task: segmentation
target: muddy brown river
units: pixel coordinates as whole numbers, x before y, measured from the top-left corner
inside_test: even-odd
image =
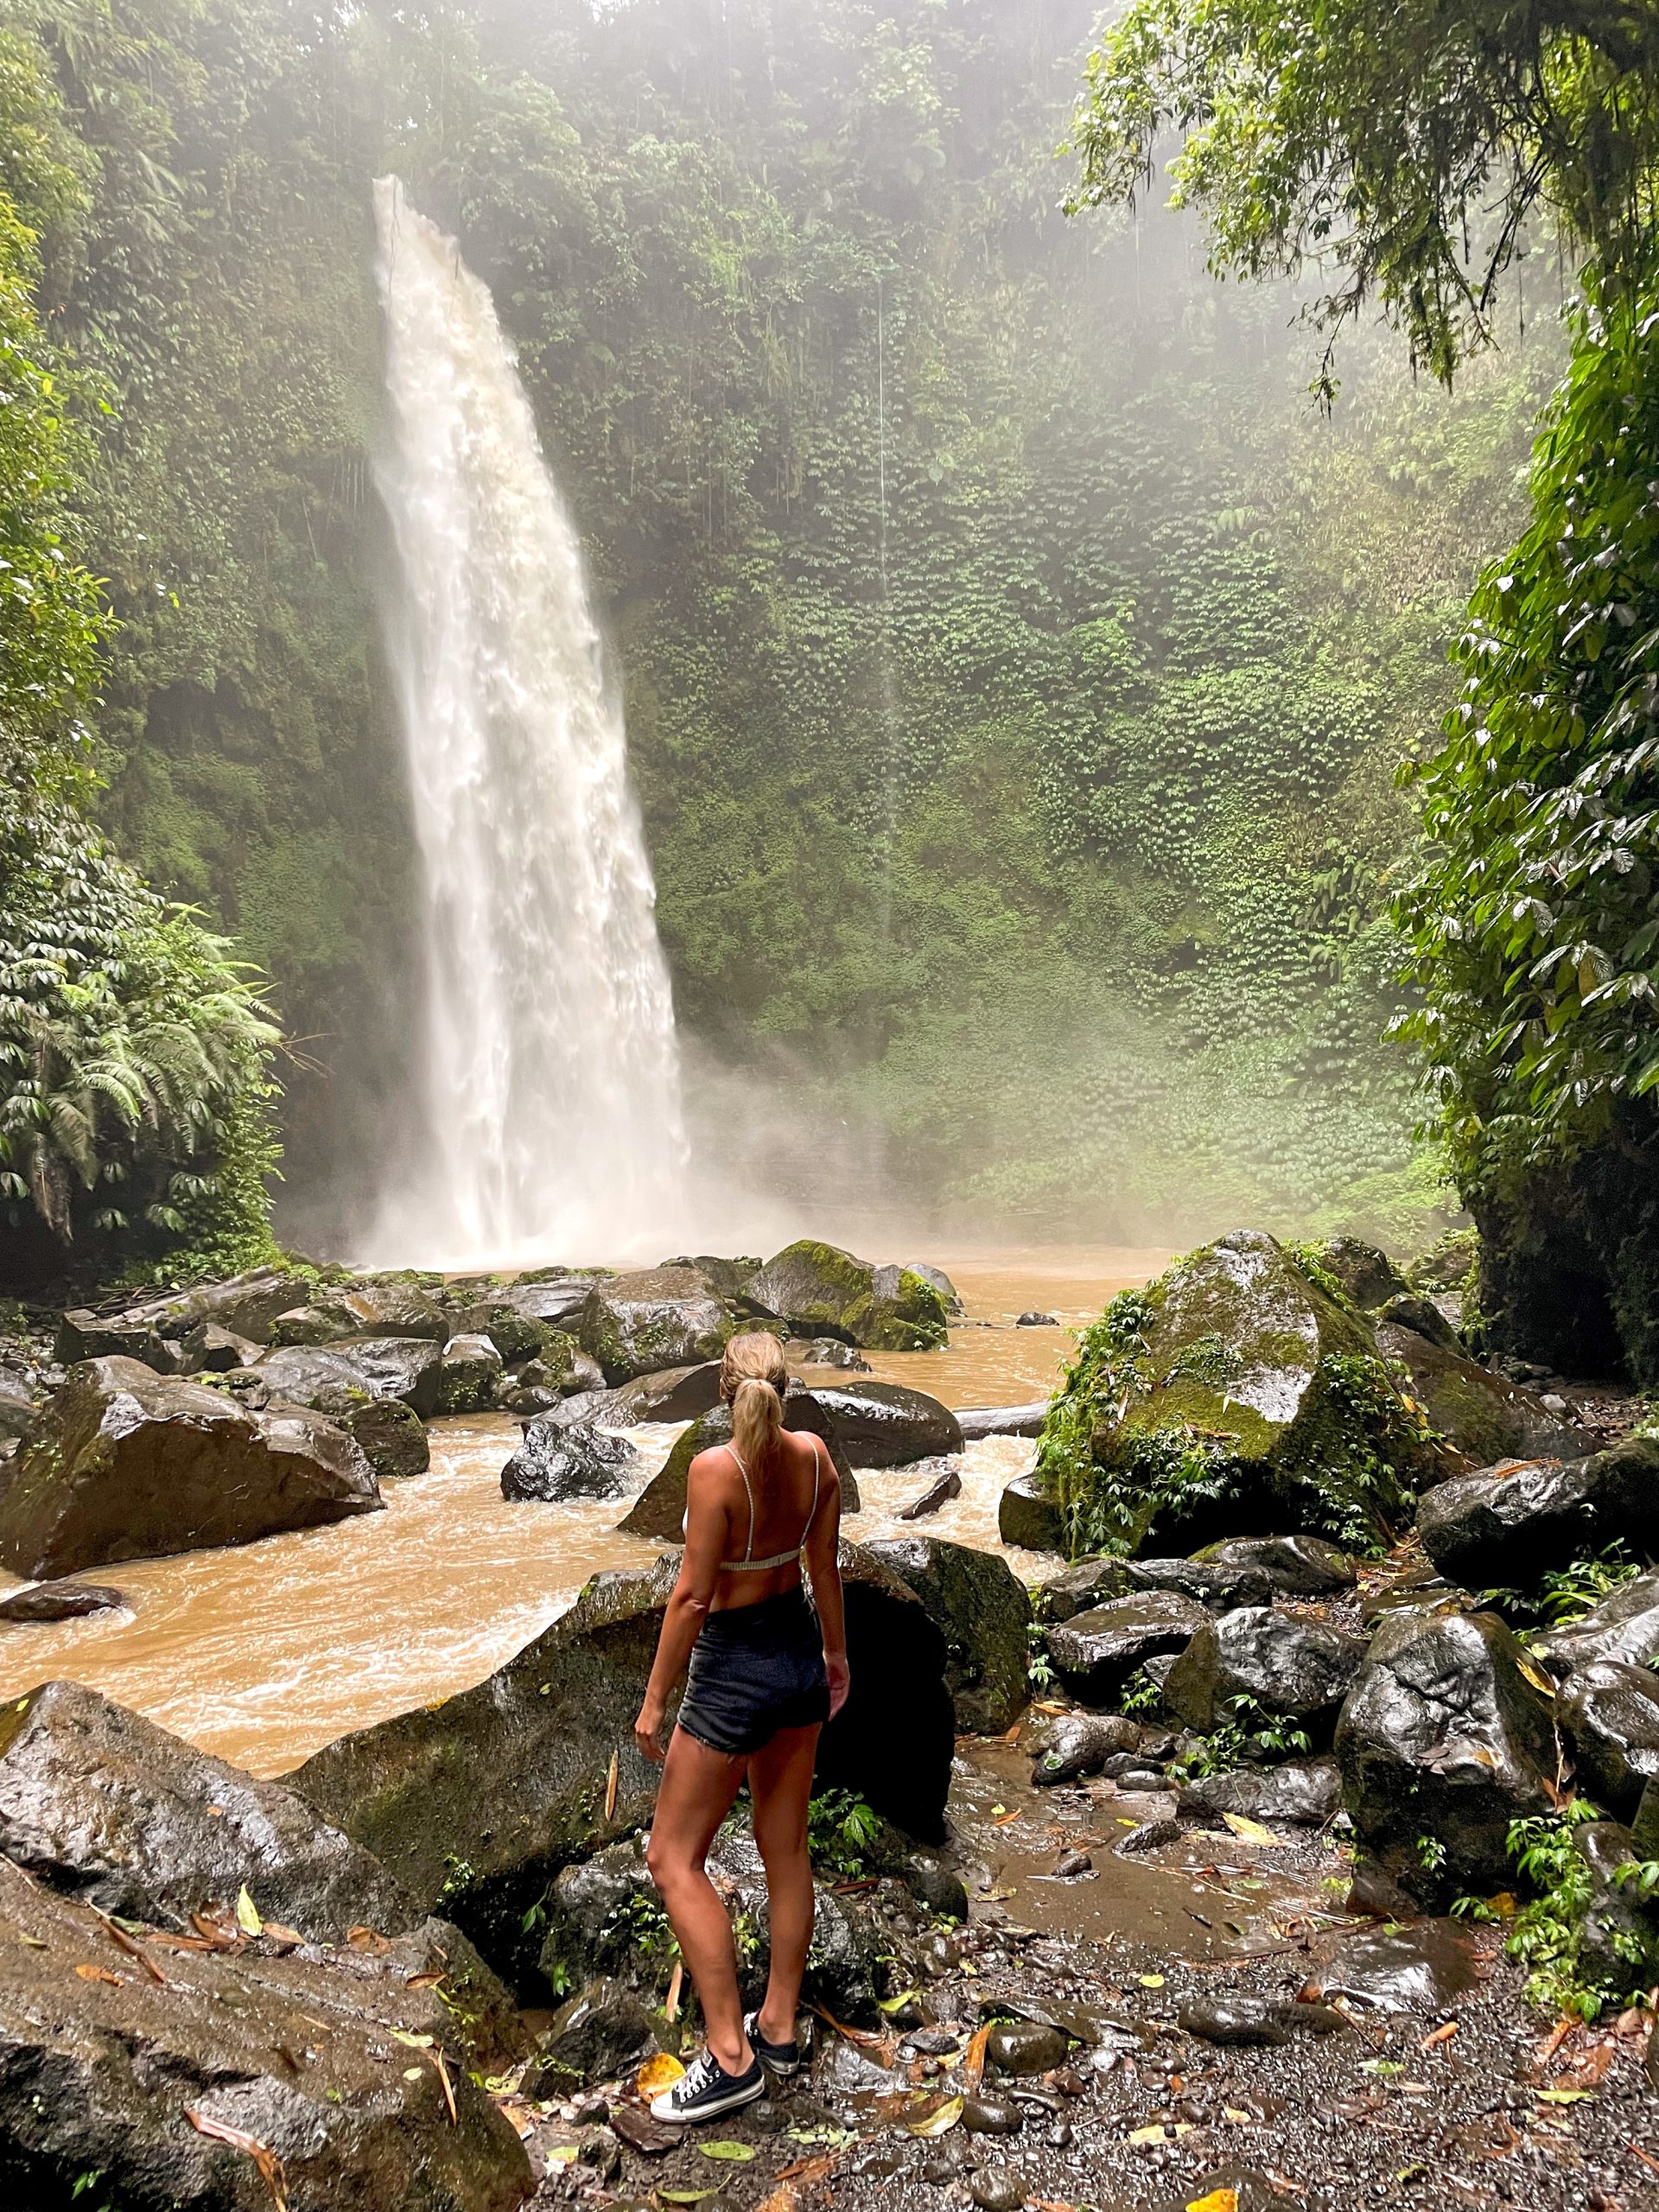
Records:
[[[594,1572],[648,1564],[660,1547],[616,1530],[626,1503],[613,1500],[550,1506],[504,1501],[499,1475],[520,1433],[510,1416],[487,1415],[435,1422],[429,1474],[386,1485],[384,1513],[240,1547],[125,1564],[87,1577],[117,1583],[128,1610],[62,1624],[0,1626],[0,1695],[16,1695],[55,1676],[76,1678],[256,1774],[283,1773],[341,1732],[448,1696],[481,1680],[563,1611]],[[1119,1289],[1146,1281],[1166,1262],[1166,1252],[1122,1248],[1085,1251],[1029,1251],[943,1257],[968,1309],[944,1351],[868,1357],[876,1375],[926,1390],[955,1408],[1027,1402],[1051,1390],[1073,1343],[1072,1332]],[[1031,1463],[1029,1442],[997,1437],[969,1447],[963,1464],[963,1493],[925,1524],[931,1534],[998,1550],[996,1516],[1001,1488]],[[860,1471],[864,1510],[847,1526],[855,1538],[895,1533],[896,1514],[923,1486],[915,1469]],[[631,1432],[654,1473],[679,1430],[655,1426]],[[1017,1329],[1015,1316],[1033,1307],[1054,1314],[1059,1328]],[[1015,1571],[1041,1571],[1037,1558],[1011,1552]]]

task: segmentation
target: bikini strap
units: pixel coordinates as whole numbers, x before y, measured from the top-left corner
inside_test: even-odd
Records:
[[[755,1530],[756,1511],[754,1495],[747,1467],[733,1446],[728,1445],[726,1448],[740,1470],[748,1502],[749,1517],[749,1534],[745,1553],[745,1564],[752,1561]]]

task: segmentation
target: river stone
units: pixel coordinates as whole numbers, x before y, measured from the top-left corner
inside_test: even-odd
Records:
[[[1305,1986],[1304,1997],[1320,2001],[1338,1998],[1392,2012],[1432,2014],[1450,2011],[1479,1985],[1478,1953],[1467,1936],[1450,1919],[1418,1919],[1406,1926],[1369,1929],[1339,1939]]]
[[[1372,1311],[1384,1306],[1390,1299],[1408,1292],[1408,1282],[1391,1260],[1381,1249],[1348,1235],[1332,1237],[1317,1248],[1313,1255],[1317,1265],[1336,1279],[1351,1301],[1363,1310]]]
[[[1215,1559],[1173,1558],[1125,1560],[1122,1565],[1127,1588],[1175,1590],[1187,1595],[1213,1611],[1266,1605],[1274,1593],[1272,1580],[1263,1569]]]
[[[38,1878],[108,1912],[157,1924],[186,1925],[193,1910],[232,1906],[245,1885],[261,1913],[319,1941],[336,1942],[359,1923],[385,1935],[417,1925],[423,1913],[379,1864],[282,1783],[256,1779],[199,1751],[145,1719],[73,1682],[55,1681],[6,1706],[0,1713],[0,1853]]]
[[[381,1398],[354,1403],[334,1416],[359,1444],[378,1480],[405,1479],[427,1472],[430,1463],[430,1447],[425,1426],[412,1408],[396,1398]]]
[[[695,1420],[711,1411],[720,1402],[721,1361],[712,1360],[650,1373],[619,1387],[612,1395],[612,1404],[604,1417],[607,1426],[621,1428],[644,1423],[675,1423]]]
[[[1001,2073],[1015,2076],[1039,2075],[1064,2063],[1069,2049],[1068,2039],[1058,2027],[1038,2023],[1020,2022],[993,2025],[986,2043],[986,2060]]]
[[[1625,1821],[1634,1817],[1647,1781],[1659,1773],[1659,1679],[1649,1668],[1596,1660],[1567,1678],[1557,1697],[1557,1721],[1573,1755],[1577,1782],[1584,1796]]]
[[[500,1479],[502,1496],[508,1500],[562,1503],[572,1498],[607,1498],[625,1496],[632,1488],[644,1461],[630,1440],[595,1427],[565,1431],[540,1415],[528,1424],[519,1447],[504,1465]]]
[[[1431,1427],[1472,1465],[1484,1468],[1505,1457],[1579,1456],[1593,1446],[1594,1439],[1586,1432],[1551,1412],[1535,1394],[1509,1382],[1444,1344],[1433,1343],[1416,1331],[1384,1319],[1377,1328],[1377,1343],[1387,1357],[1402,1364],[1409,1375],[1411,1392],[1422,1406]]]
[[[442,1348],[436,1339],[385,1338],[331,1343],[321,1346],[280,1346],[264,1354],[252,1371],[263,1379],[275,1399],[339,1415],[368,1400],[392,1397],[408,1405],[424,1421],[437,1412]]]
[[[953,1318],[962,1315],[965,1310],[962,1298],[945,1271],[930,1263],[913,1262],[908,1264],[907,1271],[915,1274],[929,1284],[938,1292],[944,1305],[948,1314]]]
[[[257,1360],[260,1348],[252,1339],[240,1337],[213,1322],[196,1322],[181,1340],[187,1371],[192,1373],[208,1372],[221,1373],[250,1366]]]
[[[1578,1928],[1578,1965],[1588,1980],[1605,1980],[1630,1992],[1650,1987],[1659,1970],[1659,1927],[1652,1904],[1643,1900],[1639,1889],[1619,1879],[1620,1870],[1637,1863],[1630,1829],[1618,1822],[1601,1820],[1573,1828],[1573,1847],[1588,1875],[1588,1892]]]
[[[785,1357],[791,1373],[798,1369],[823,1368],[854,1373],[871,1373],[871,1364],[855,1347],[833,1338],[820,1337],[813,1338],[789,1338],[784,1341]]]
[[[1049,1400],[1041,1399],[1018,1405],[957,1410],[957,1418],[965,1442],[979,1441],[993,1436],[1007,1435],[1032,1439],[1039,1434],[1048,1410]]]
[[[534,2183],[517,2133],[469,2075],[467,2054],[435,1988],[412,1986],[391,1962],[341,1954],[301,1957],[156,1951],[165,1983],[150,1979],[116,1943],[94,1913],[0,1860],[0,1920],[14,1937],[0,1948],[0,2159],[9,2202],[18,2207],[67,2205],[67,2176],[98,2175],[98,2205],[188,2206],[190,2212],[255,2212],[272,2200],[248,2155],[197,2131],[187,2112],[260,2140],[277,2159],[290,2212],[419,2205],[424,2212],[516,2212]],[[436,2068],[396,2037],[447,2050],[454,2111],[452,2121]],[[90,1963],[104,1979],[77,1973]]]
[[[443,1351],[440,1366],[436,1411],[445,1415],[477,1413],[493,1405],[497,1385],[504,1372],[503,1362],[493,1343],[486,1336],[473,1334],[453,1337]]]
[[[1336,1761],[1326,1756],[1289,1760],[1272,1767],[1247,1766],[1205,1777],[1182,1786],[1179,1800],[1182,1809],[1213,1817],[1230,1813],[1261,1821],[1323,1826],[1341,1809],[1341,1777]]]
[[[1024,2125],[1024,2111],[1020,2105],[1010,2099],[988,2093],[964,2098],[959,2125],[969,2134],[1010,2135],[1020,2133]]]
[[[1243,1694],[1265,1711],[1312,1725],[1335,1713],[1366,1655],[1366,1642],[1321,1622],[1304,1621],[1265,1605],[1234,1611],[1204,1624],[1194,1635],[1162,1684],[1165,1703],[1179,1719],[1201,1734],[1211,1734],[1228,1719],[1230,1700]]]
[[[348,1286],[320,1287],[313,1293],[304,1311],[326,1325],[321,1337],[286,1335],[287,1314],[279,1316],[270,1331],[272,1344],[318,1342],[402,1337],[442,1343],[452,1332],[440,1304],[423,1287],[404,1279],[379,1281],[360,1281]]]
[[[19,1438],[25,1434],[34,1417],[36,1402],[34,1392],[22,1376],[9,1369],[0,1368],[0,1440]]]
[[[101,1316],[83,1308],[63,1313],[54,1348],[54,1359],[67,1367],[92,1359],[118,1357],[135,1361],[162,1374],[175,1372],[179,1363],[162,1338],[154,1314],[143,1309]]]
[[[153,1331],[158,1340],[181,1341],[200,1323],[210,1323],[255,1344],[266,1343],[276,1316],[301,1301],[312,1287],[308,1278],[286,1268],[265,1267],[232,1279],[144,1302],[129,1310],[127,1319],[140,1328]],[[92,1357],[131,1356],[116,1350],[105,1354],[92,1348],[104,1324],[99,1317],[75,1312],[64,1315],[56,1356],[66,1365]],[[81,1325],[85,1319],[94,1324],[90,1335]]]
[[[524,1922],[562,1867],[649,1821],[660,1770],[640,1757],[632,1733],[679,1560],[671,1554],[644,1572],[602,1573],[589,1583],[571,1609],[478,1687],[346,1737],[322,1749],[289,1778],[289,1784],[397,1874],[429,1910],[439,1903],[509,1978],[536,1980],[536,1946]],[[848,1704],[819,1739],[819,1783],[850,1789],[921,1842],[941,1841],[955,1736],[942,1637],[910,1589],[856,1546],[842,1547],[851,1686]],[[612,1758],[617,1759],[614,1817],[604,1817]]]
[[[792,1335],[829,1335],[864,1348],[891,1351],[927,1351],[943,1348],[948,1340],[947,1303],[934,1285],[910,1268],[877,1268],[827,1243],[803,1239],[773,1255],[753,1281],[753,1296],[786,1321]]]
[[[346,1334],[337,1314],[332,1314],[321,1307],[307,1303],[292,1308],[278,1316],[271,1326],[270,1344],[279,1348],[318,1346]]]
[[[1052,1624],[1061,1623],[1131,1591],[1127,1562],[1115,1554],[1094,1554],[1077,1560],[1043,1583],[1037,1594],[1039,1617]]]
[[[919,1494],[908,1504],[898,1510],[894,1517],[901,1522],[911,1522],[931,1516],[962,1495],[963,1484],[959,1463],[948,1460],[939,1464],[939,1470]]]
[[[1148,1656],[1165,1652],[1179,1652],[1211,1620],[1205,1610],[1178,1592],[1148,1592],[1113,1600],[1048,1629],[1046,1641],[1049,1657],[1070,1694],[1088,1705],[1107,1705],[1119,1694],[1128,1677]]]
[[[1354,1587],[1357,1577],[1353,1561],[1339,1547],[1315,1535],[1248,1536],[1231,1539],[1210,1546],[1195,1556],[1198,1564],[1265,1575],[1274,1596],[1296,1599],[1319,1597]]]
[[[969,2199],[982,2212],[1020,2212],[1029,2198],[1025,2179],[1013,2169],[999,2164],[987,2164],[973,2171],[967,2182]],[[982,2115],[987,2108],[986,2100],[974,2101]],[[964,2105],[963,2125],[968,2129],[967,2108]]]
[[[1652,1570],[1621,1582],[1601,1603],[1566,1628],[1547,1631],[1535,1643],[1559,1673],[1575,1671],[1599,1659],[1643,1666],[1659,1655],[1659,1570]]]
[[[879,1468],[910,1464],[925,1458],[953,1456],[963,1450],[963,1434],[955,1415],[938,1400],[921,1391],[880,1381],[819,1388],[813,1393],[830,1421],[832,1431],[853,1466]]]
[[[646,1486],[619,1528],[625,1532],[676,1543],[682,1542],[687,1498],[687,1478],[691,1461],[703,1450],[731,1442],[732,1428],[729,1408],[721,1403],[696,1421],[677,1440],[665,1465]],[[784,1399],[784,1423],[791,1432],[817,1433],[828,1444],[840,1478],[842,1518],[859,1511],[861,1503],[856,1484],[834,1426],[817,1395],[791,1379]]]
[[[1093,1362],[1076,1365],[1054,1404],[1090,1441],[1079,1463],[1045,1445],[1045,1469],[1087,1527],[1091,1512],[1109,1512],[1127,1554],[1189,1552],[1198,1543],[1282,1524],[1375,1540],[1405,1519],[1409,1491],[1428,1456],[1363,1315],[1330,1295],[1265,1231],[1240,1230],[1190,1254],[1118,1310],[1133,1321],[1140,1350],[1108,1375]],[[1189,1459],[1201,1449],[1203,1480],[1192,1479]]]
[[[1342,1708],[1334,1734],[1345,1808],[1354,1824],[1360,1853],[1426,1902],[1467,1892],[1493,1894],[1514,1878],[1506,1843],[1511,1821],[1548,1811],[1557,1760],[1554,1718],[1546,1679],[1496,1614],[1398,1615],[1382,1623]],[[1444,1847],[1441,1865],[1425,1867],[1419,1847],[1425,1835]]]
[[[1291,2028],[1281,2017],[1281,2005],[1260,1996],[1239,1993],[1184,2002],[1178,2008],[1177,2024],[1183,2032],[1222,2047],[1272,2047],[1283,2045],[1291,2040]]]
[[[41,1410],[0,1493],[0,1562],[25,1578],[55,1576],[113,1561],[246,1541],[278,1531],[316,1526],[381,1508],[375,1477],[358,1446],[342,1428],[298,1409],[253,1414],[220,1391],[186,1380],[161,1377],[131,1360],[89,1361],[71,1370],[63,1388]]]
[[[719,1359],[724,1345],[738,1325],[729,1307],[715,1293],[704,1274],[691,1267],[665,1267],[615,1277],[591,1287],[576,1329],[582,1348],[598,1362],[607,1382],[614,1387],[645,1375]]]
[[[126,1601],[119,1591],[110,1586],[65,1580],[38,1582],[0,1599],[0,1623],[57,1623],[125,1607]]]
[[[539,1354],[549,1335],[556,1333],[548,1324],[524,1313],[501,1296],[492,1296],[452,1312],[450,1324],[456,1336],[483,1336],[490,1341],[504,1365],[515,1369]]]
[[[999,1537],[1004,1545],[1029,1550],[1062,1552],[1065,1549],[1065,1517],[1061,1506],[1048,1493],[1033,1472],[1015,1478],[1003,1489],[999,1505]]]
[[[1029,1700],[1028,1661],[1031,1605],[1027,1591],[1001,1557],[924,1534],[874,1541],[864,1548],[894,1573],[915,1593],[944,1637],[946,1654],[945,1681],[952,1696],[958,1733],[1000,1736],[1017,1720]]]
[[[1136,1723],[1122,1715],[1067,1714],[1053,1721],[1036,1741],[1031,1780],[1034,1787],[1052,1787],[1101,1771],[1108,1760],[1117,1755],[1135,1753],[1142,1733]]]
[[[1620,1541],[1640,1558],[1659,1557],[1659,1438],[1631,1436],[1608,1449],[1567,1461],[1513,1461],[1434,1486],[1421,1500],[1417,1522],[1428,1558],[1448,1581],[1473,1587],[1535,1588],[1546,1573]]]
[[[623,1984],[605,1976],[590,1980],[557,2010],[541,2037],[540,2050],[543,2063],[576,2083],[617,2077],[656,2048],[651,2018],[638,1994]]]

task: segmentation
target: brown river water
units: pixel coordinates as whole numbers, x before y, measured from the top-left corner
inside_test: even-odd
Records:
[[[261,1775],[283,1773],[339,1734],[454,1694],[480,1681],[563,1611],[596,1571],[647,1565],[661,1548],[615,1529],[626,1503],[509,1503],[499,1495],[499,1471],[518,1441],[519,1424],[505,1414],[435,1422],[429,1472],[385,1486],[385,1512],[240,1547],[124,1564],[86,1577],[117,1584],[128,1609],[67,1624],[0,1625],[0,1697],[66,1675],[93,1687],[212,1751]],[[967,1309],[944,1351],[868,1357],[877,1376],[926,1390],[956,1408],[1026,1402],[1051,1391],[1072,1347],[1073,1332],[1118,1290],[1148,1280],[1167,1260],[1164,1250],[1109,1248],[943,1256]],[[1030,1442],[995,1437],[969,1447],[963,1464],[963,1493],[922,1525],[929,1533],[995,1551],[1001,1488],[1031,1463]],[[914,1468],[859,1472],[864,1510],[847,1525],[855,1539],[899,1532],[894,1516],[924,1485]],[[678,1428],[658,1426],[631,1431],[652,1473],[666,1457]],[[1032,1307],[1056,1315],[1059,1328],[1016,1329],[1014,1319]],[[1040,1573],[1036,1556],[1008,1552],[1016,1572]]]

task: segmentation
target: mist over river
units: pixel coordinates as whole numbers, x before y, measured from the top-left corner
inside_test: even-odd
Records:
[[[627,1502],[613,1498],[550,1504],[505,1502],[499,1477],[521,1433],[509,1414],[442,1419],[430,1426],[431,1467],[424,1476],[385,1484],[385,1511],[239,1546],[120,1565],[87,1576],[121,1589],[128,1609],[63,1624],[0,1628],[0,1695],[15,1696],[59,1675],[83,1681],[219,1755],[263,1776],[286,1772],[338,1735],[448,1696],[482,1680],[563,1612],[593,1573],[647,1565],[663,1548],[617,1530]],[[939,1256],[965,1303],[946,1349],[923,1354],[864,1354],[875,1376],[923,1389],[954,1408],[1027,1402],[1051,1391],[1082,1325],[1118,1290],[1147,1281],[1165,1264],[1164,1250],[1104,1247],[1010,1249]],[[995,1436],[968,1446],[961,1463],[963,1493],[918,1526],[938,1537],[1000,1552],[996,1510],[1002,1487],[1032,1464],[1030,1440]],[[900,1532],[895,1515],[927,1485],[927,1473],[910,1466],[857,1471],[864,1509],[846,1527],[860,1541]],[[642,1485],[665,1461],[679,1427],[656,1425],[628,1431],[645,1459]],[[1035,1578],[1041,1566],[1034,1554],[1005,1551],[1015,1572]],[[1058,1326],[1017,1327],[1017,1316],[1031,1309],[1053,1315]]]

